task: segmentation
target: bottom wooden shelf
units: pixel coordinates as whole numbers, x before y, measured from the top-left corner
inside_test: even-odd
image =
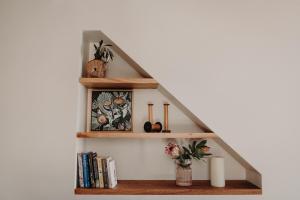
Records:
[[[226,186],[223,188],[217,188],[210,186],[210,182],[207,180],[197,180],[193,181],[193,186],[187,187],[180,187],[175,185],[175,181],[169,180],[118,180],[118,184],[115,188],[111,189],[89,188],[75,188],[75,194],[86,195],[257,195],[262,194],[262,190],[256,186],[249,182],[244,180],[230,180],[226,181]]]

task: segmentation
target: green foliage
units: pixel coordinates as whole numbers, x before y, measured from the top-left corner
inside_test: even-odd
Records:
[[[95,59],[100,60],[101,60],[105,63],[109,63],[107,62],[112,61],[114,56],[112,51],[107,47],[109,47],[113,46],[109,44],[103,44],[103,40],[102,39],[99,43],[99,46],[98,46],[94,44],[95,51],[94,55]]]
[[[188,147],[189,148],[182,146],[182,151],[180,155],[178,156],[177,161],[178,159],[178,164],[183,167],[187,167],[192,163],[190,162],[192,158],[198,160],[200,160],[205,157],[210,155],[212,154],[206,152],[209,148],[210,147],[206,146],[207,140],[201,140],[198,144],[197,141],[193,141],[192,144],[189,144]]]
[[[191,156],[195,159],[199,160],[204,157],[207,156],[211,155],[210,153],[206,153],[203,149],[208,147],[206,146],[207,140],[204,140],[200,141],[197,145],[197,143],[198,142],[194,141],[190,149],[191,151]]]

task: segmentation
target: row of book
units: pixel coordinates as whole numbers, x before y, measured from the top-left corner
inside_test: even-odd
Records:
[[[85,188],[114,188],[117,184],[116,166],[115,161],[109,156],[104,157],[102,156],[98,156],[96,152],[89,152],[85,153],[77,153],[77,183],[78,187]]]

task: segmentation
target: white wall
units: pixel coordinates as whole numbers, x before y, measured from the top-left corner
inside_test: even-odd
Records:
[[[299,21],[300,1],[240,1],[234,0],[218,1],[119,1],[0,1],[0,89],[1,93],[0,116],[1,126],[0,154],[1,158],[0,173],[0,199],[74,199],[73,191],[75,135],[77,118],[78,76],[81,70],[81,50],[82,30],[101,30],[114,40],[117,44],[185,105],[262,173],[263,179],[264,195],[260,197],[239,196],[231,197],[226,196],[204,197],[208,199],[299,199],[297,180],[299,176],[300,159],[298,154],[299,134],[299,63]],[[188,95],[191,87],[197,88],[198,94],[192,98]],[[163,197],[167,199],[183,199],[183,197]],[[154,199],[157,197],[146,197],[143,199]],[[189,197],[195,199],[200,197]]]

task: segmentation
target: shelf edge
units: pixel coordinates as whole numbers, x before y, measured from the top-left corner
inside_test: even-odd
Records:
[[[212,138],[217,138],[218,136],[214,133],[134,133],[128,132],[130,133],[119,132],[113,133],[115,132],[80,132],[78,133],[77,134],[77,138],[130,138],[135,139],[133,138],[140,139],[166,139],[171,138],[169,139],[176,138],[185,138],[189,139]]]

